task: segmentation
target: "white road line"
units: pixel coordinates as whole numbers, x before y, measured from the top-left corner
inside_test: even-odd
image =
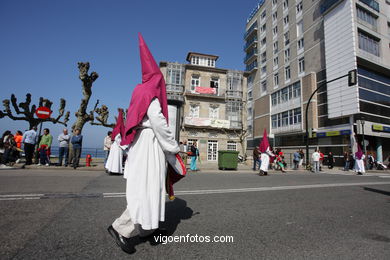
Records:
[[[390,178],[390,176],[388,175],[382,175],[384,176],[379,176],[377,177],[384,178]]]
[[[389,185],[390,182],[359,182],[355,183],[342,183],[320,184],[297,185],[285,186],[263,187],[248,188],[226,189],[200,190],[188,190],[176,191],[174,195],[192,195],[213,194],[236,193],[267,191],[293,190],[300,189],[326,188],[339,187],[363,186],[372,185]],[[33,200],[40,199],[44,194],[14,194],[12,195],[0,195],[0,201],[5,200],[21,200],[26,199]],[[103,198],[121,198],[126,196],[126,194],[122,192],[123,193],[103,193]],[[381,176],[379,177],[390,178],[390,176]]]

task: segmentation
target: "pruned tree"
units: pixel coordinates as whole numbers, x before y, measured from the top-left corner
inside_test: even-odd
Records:
[[[61,98],[60,101],[60,106],[58,112],[58,116],[54,118],[41,119],[34,117],[37,107],[35,104],[31,105],[32,100],[30,92],[26,96],[25,102],[18,103],[16,96],[13,93],[10,100],[8,99],[3,100],[4,111],[0,111],[0,118],[8,117],[13,120],[22,121],[28,121],[30,129],[42,122],[51,122],[55,124],[58,123],[66,126],[69,119],[70,111],[66,112],[65,117],[64,115],[66,103],[65,99]],[[46,107],[51,109],[53,102],[40,96],[38,107]],[[63,116],[65,120],[60,121]],[[11,105],[13,109],[15,113],[12,112]]]
[[[115,125],[115,123],[107,123],[109,115],[109,110],[107,106],[106,105],[102,105],[99,109],[97,106],[99,102],[99,100],[97,100],[97,102],[95,105],[93,112],[94,112],[98,114],[91,122],[91,125],[98,125],[110,128],[113,128]],[[99,123],[94,122],[94,120],[95,118],[98,122]]]

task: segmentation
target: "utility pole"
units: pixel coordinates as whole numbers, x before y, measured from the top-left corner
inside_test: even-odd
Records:
[[[308,117],[308,109],[311,101],[314,95],[314,94],[318,92],[318,90],[327,85],[327,84],[345,77],[348,77],[348,86],[353,86],[357,84],[357,70],[355,69],[350,71],[346,74],[337,78],[324,82],[318,85],[318,86],[311,95],[307,103],[305,111],[305,118],[306,138],[306,169],[308,169],[310,163],[309,154],[309,138]]]

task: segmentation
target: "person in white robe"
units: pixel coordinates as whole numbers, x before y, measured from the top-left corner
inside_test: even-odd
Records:
[[[264,176],[268,175],[268,171],[270,162],[270,156],[274,156],[275,155],[271,152],[269,143],[267,135],[266,129],[264,129],[263,137],[259,147],[261,154],[260,158],[261,158],[260,172],[259,175],[264,175]]]
[[[108,155],[107,161],[105,165],[106,170],[110,173],[123,174],[123,154],[127,147],[127,145],[121,145],[122,137],[124,134],[123,111],[120,108],[117,119],[117,122],[114,128],[112,134],[113,139],[114,137],[113,143],[111,144],[109,156]]]
[[[355,162],[354,169],[358,176],[359,175],[363,175],[365,172],[365,167],[364,162],[365,156],[362,151],[359,145],[358,146],[358,150],[355,154],[354,156]]]
[[[116,219],[107,230],[122,250],[128,253],[132,253],[134,249],[127,239],[134,235],[137,229],[140,237],[150,237],[161,233],[159,222],[165,221],[165,206],[166,192],[167,156],[176,156],[180,149],[176,140],[168,125],[168,110],[165,81],[163,76],[158,66],[146,45],[140,34],[140,52],[142,68],[142,84],[137,85],[133,92],[126,119],[125,132],[120,145],[129,145],[127,158],[124,169],[124,177],[126,181],[126,196],[127,206],[120,217]]]

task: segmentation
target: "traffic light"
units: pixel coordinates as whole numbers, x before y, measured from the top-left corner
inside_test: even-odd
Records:
[[[357,85],[357,70],[355,69],[348,72],[348,86],[352,86]]]

